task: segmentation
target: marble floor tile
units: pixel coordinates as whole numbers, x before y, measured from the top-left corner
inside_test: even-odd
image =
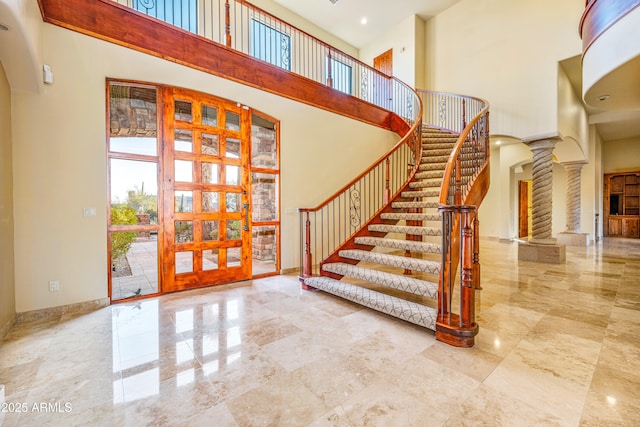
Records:
[[[596,367],[584,408],[581,425],[586,426],[621,425],[640,425],[640,403],[638,399],[638,390],[640,390],[640,376],[627,373],[603,364]]]
[[[513,393],[505,393],[494,390],[484,385],[480,385],[473,393],[457,410],[451,412],[443,426],[452,427],[471,427],[484,426],[488,427],[507,426],[528,427],[551,426],[560,426],[573,425],[565,423],[562,419],[534,406],[530,405],[525,401],[513,396]]]
[[[343,426],[632,426],[640,424],[640,242],[627,239],[607,239],[585,248],[567,247],[567,262],[561,266],[518,261],[516,243],[481,239],[482,290],[477,292],[476,315],[480,330],[473,348],[460,350],[435,340],[435,333],[323,293],[302,291],[297,277],[284,275],[187,291],[116,304],[90,312],[76,312],[16,324],[0,344],[0,383],[5,385],[5,403],[27,403],[28,412],[0,414],[1,427],[74,425],[81,426]]]

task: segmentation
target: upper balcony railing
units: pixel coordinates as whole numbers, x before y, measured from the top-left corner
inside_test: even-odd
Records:
[[[337,49],[246,1],[239,0],[111,0],[135,11],[170,24],[227,47],[332,88],[395,113],[405,119],[415,120],[414,101],[405,84],[374,69],[342,51]]]

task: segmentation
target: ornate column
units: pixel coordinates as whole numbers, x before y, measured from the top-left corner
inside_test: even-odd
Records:
[[[552,235],[552,209],[553,157],[553,150],[557,142],[562,140],[562,136],[556,133],[524,139],[523,142],[529,146],[533,154],[532,187],[532,237],[528,242],[519,244],[519,260],[559,263],[565,262],[565,246],[557,244]]]
[[[587,246],[589,243],[589,237],[588,233],[582,233],[581,226],[581,175],[582,167],[587,163],[584,161],[576,161],[574,162],[566,162],[562,163],[567,172],[567,190],[566,213],[567,222],[566,227],[566,231],[558,235],[558,242],[566,245],[579,246]]]

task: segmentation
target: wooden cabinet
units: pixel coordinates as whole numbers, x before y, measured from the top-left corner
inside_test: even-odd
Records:
[[[609,174],[604,174],[604,212],[605,220],[603,225],[604,236],[636,238],[640,238],[640,171],[638,172],[632,172]]]

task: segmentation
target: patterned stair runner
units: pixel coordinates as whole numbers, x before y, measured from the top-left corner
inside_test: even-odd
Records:
[[[435,331],[435,324],[437,316],[437,310],[433,308],[396,297],[340,281],[327,277],[320,276],[305,279],[306,284],[313,287],[335,295],[381,312],[404,320]]]
[[[305,283],[310,286],[435,331],[436,308],[438,284],[403,274],[409,271],[430,275],[437,282],[441,268],[441,214],[437,211],[441,184],[445,167],[457,139],[457,135],[424,127],[422,131],[422,141],[423,153],[418,170],[407,190],[400,193],[403,200],[391,202],[392,212],[382,213],[380,217],[385,223],[368,225],[368,231],[374,233],[385,233],[385,237],[363,236],[353,239],[360,249],[340,250],[337,255],[346,261],[322,264],[323,273],[333,275],[306,278]],[[403,299],[401,293],[410,294],[433,301],[427,305]],[[358,286],[357,281],[375,284],[377,291],[364,286]],[[425,259],[420,255],[403,256],[407,251],[411,254],[423,254],[432,259]],[[421,240],[426,238],[437,238],[438,244]],[[406,239],[398,239],[397,234],[406,235]],[[385,289],[394,290],[393,295],[384,292]],[[466,169],[463,157],[462,170]],[[339,281],[331,277],[343,277]]]

